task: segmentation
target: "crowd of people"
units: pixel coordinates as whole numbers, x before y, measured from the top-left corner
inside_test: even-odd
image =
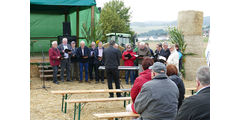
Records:
[[[184,83],[181,77],[180,71],[182,67],[182,53],[181,53],[178,45],[170,44],[170,45],[166,42],[156,44],[156,50],[153,52],[148,43],[142,42],[138,42],[134,50],[130,44],[126,44],[125,48],[122,52],[118,49],[118,45],[113,40],[109,41],[109,48],[104,48],[101,41],[96,48],[96,42],[92,42],[90,47],[85,46],[85,42],[81,40],[79,49],[78,47],[77,49],[74,41],[71,42],[71,45],[67,44],[67,38],[63,38],[62,42],[58,47],[57,41],[52,41],[52,48],[49,49],[49,53],[50,63],[53,67],[53,83],[59,84],[57,78],[58,66],[61,65],[61,81],[64,82],[64,72],[66,68],[66,75],[67,73],[66,81],[72,81],[75,79],[83,83],[83,70],[85,70],[85,81],[88,82],[88,76],[90,76],[90,80],[93,80],[93,71],[94,69],[96,85],[98,83],[100,78],[102,83],[104,83],[104,70],[98,70],[99,66],[105,66],[105,70],[107,77],[108,88],[113,90],[112,82],[115,82],[115,88],[120,89],[119,71],[117,66],[120,66],[120,59],[124,60],[124,66],[139,66],[139,71],[126,71],[125,76],[126,84],[132,84],[131,92],[131,96],[133,103],[127,106],[125,110],[140,114],[141,118],[133,118],[131,119],[146,120],[206,120],[210,119],[210,72],[209,67],[203,66],[198,69],[196,76],[196,84],[197,86],[195,95],[185,99],[185,88]],[[122,97],[121,93],[116,93],[116,97]],[[115,97],[112,92],[109,97]]]

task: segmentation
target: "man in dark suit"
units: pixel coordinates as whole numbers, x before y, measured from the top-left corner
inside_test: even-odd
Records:
[[[71,55],[71,72],[72,82],[74,79],[79,80],[79,65],[78,60],[76,54],[77,47],[76,49],[75,45],[76,47],[75,41],[72,41],[71,44],[72,49],[71,50],[72,54]]]
[[[198,69],[197,74],[196,82],[197,84],[197,93],[194,95],[184,100],[182,105],[179,110],[176,120],[210,120],[210,72],[209,67],[205,66],[203,66]]]
[[[120,89],[120,83],[118,78],[119,76],[118,67],[120,64],[120,57],[122,57],[118,54],[122,54],[118,52],[120,51],[113,47],[115,44],[115,41],[111,40],[109,43],[109,47],[105,49],[104,50],[103,54],[103,58],[107,74],[108,87],[109,89],[113,89],[112,84],[112,77],[115,83],[116,89]],[[110,97],[114,97],[113,93],[109,93],[110,95]],[[117,93],[117,97],[121,97],[121,94],[119,93]]]
[[[95,50],[95,54],[94,65],[96,65],[96,69],[97,68],[95,73],[96,79],[96,84],[99,83],[99,79],[101,79],[102,84],[104,84],[104,70],[99,70],[101,71],[98,70],[99,66],[104,66],[104,63],[102,57],[103,59],[103,55],[104,47],[102,46],[102,42],[100,42],[99,41],[98,46]]]
[[[70,50],[72,49],[70,44],[67,44],[68,42],[67,38],[63,38],[62,41],[62,42],[58,47],[59,50],[61,55],[63,56],[63,58],[60,63],[61,65],[61,81],[64,82],[64,69],[66,69],[67,77],[67,81],[71,81],[70,78],[70,71],[71,73],[70,68],[70,56],[71,52],[67,51],[66,50],[66,49]]]
[[[79,69],[80,73],[80,82],[79,80],[80,84],[83,80],[83,74],[82,76],[83,72],[83,66],[85,70],[85,81],[89,83],[90,83],[88,80],[88,65],[90,54],[89,48],[85,46],[85,42],[83,41],[80,42],[80,46],[81,47],[77,48],[76,54],[79,61],[79,65],[80,71]]]
[[[168,47],[168,43],[166,42],[164,42],[163,45],[164,56],[166,59],[167,60],[171,53]]]
[[[91,45],[90,49],[89,47],[90,52],[89,63],[89,72],[90,80],[93,80],[93,73],[92,75],[94,69],[95,74],[95,78],[96,80],[96,75],[97,67],[94,63],[95,59],[94,55],[95,57],[95,52],[96,46],[95,42],[92,42]]]

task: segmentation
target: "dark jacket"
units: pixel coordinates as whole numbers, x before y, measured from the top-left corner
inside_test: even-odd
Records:
[[[102,61],[98,60],[99,56],[99,52],[98,47],[97,47],[94,52],[94,58],[95,56],[94,60],[94,64],[99,64],[100,63],[100,65],[104,65],[103,59],[101,60]],[[104,47],[102,47],[103,51],[104,53]],[[102,57],[103,57],[103,56],[102,55]]]
[[[113,46],[109,46],[108,48],[104,49],[103,56],[103,58],[106,70],[107,69],[113,69],[111,68],[117,69],[120,64],[121,53],[120,50],[113,48]]]
[[[164,52],[164,56],[166,59],[167,60],[171,53],[169,49],[166,50],[162,49]]]
[[[172,80],[168,79],[167,75],[165,74],[161,74],[156,76],[151,80],[145,83],[142,87],[141,92],[140,92],[135,100],[134,107],[137,113],[139,113],[142,119],[145,120],[174,120],[177,114],[178,101],[179,93],[178,89],[176,85]]]
[[[81,47],[77,48],[76,54],[79,62],[81,63],[85,63],[89,61],[90,53],[89,48],[85,46],[84,49],[84,55],[83,57],[82,51]],[[88,56],[88,58],[82,58],[85,56]]]
[[[89,50],[90,53],[89,62],[93,63],[95,58],[94,55],[95,57],[95,52],[96,48],[92,49],[94,48],[90,47]],[[91,52],[93,52],[92,56],[91,53]]]
[[[155,50],[155,52],[154,59],[157,60],[159,56],[164,56],[165,53],[163,49],[159,50],[161,51]]]
[[[53,48],[53,47],[49,49],[49,58],[51,66],[57,66],[60,64],[60,60],[56,57],[58,57],[60,56],[60,52],[57,48]]]
[[[169,80],[170,78],[174,83],[175,81],[176,86],[177,85],[179,91],[178,106],[178,110],[182,104],[183,98],[184,100],[185,91],[185,87],[183,82],[181,78],[180,78],[176,75],[171,75],[173,76],[169,76]]]
[[[77,59],[76,52],[77,48],[73,48],[75,49],[71,48],[72,52],[71,57],[71,63],[78,62],[78,57]]]
[[[184,100],[182,105],[179,110],[176,120],[210,120],[210,87],[206,87],[208,88],[205,88],[200,91],[195,95],[189,97]]]
[[[59,50],[62,57],[63,56],[64,58],[64,52],[63,51],[64,49],[63,44],[60,44],[58,47]],[[70,44],[67,44],[68,49],[70,49],[71,51],[72,48]],[[68,59],[70,60],[71,56],[69,55]]]

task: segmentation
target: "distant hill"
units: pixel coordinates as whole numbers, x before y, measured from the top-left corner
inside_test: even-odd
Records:
[[[135,32],[139,34],[139,33],[143,33],[153,30],[165,29],[169,26],[177,26],[177,20],[173,21],[157,21],[141,22],[134,22],[130,23],[130,25],[131,29],[135,31]],[[203,25],[206,26],[210,25],[210,16],[207,16],[203,18]]]

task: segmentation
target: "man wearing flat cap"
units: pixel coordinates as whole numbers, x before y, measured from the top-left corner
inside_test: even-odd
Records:
[[[134,106],[136,112],[140,114],[141,118],[141,120],[174,120],[177,114],[178,104],[179,91],[178,88],[174,82],[167,77],[166,72],[166,67],[163,63],[157,62],[156,62],[148,69],[152,69],[152,80],[145,83],[142,88],[135,101]]]

